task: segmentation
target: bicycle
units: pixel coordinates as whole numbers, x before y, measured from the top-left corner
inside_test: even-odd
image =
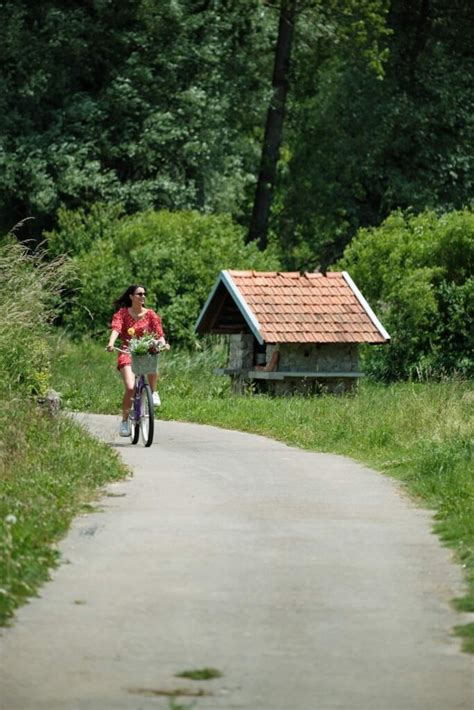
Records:
[[[132,370],[135,375],[135,387],[132,405],[128,416],[131,444],[136,445],[141,434],[142,442],[145,447],[151,446],[153,442],[154,432],[154,409],[151,388],[145,376],[151,372],[156,372],[158,353],[151,355],[136,356],[132,354]],[[113,349],[123,353],[130,354],[128,350],[115,347]],[[159,351],[166,349],[165,345],[164,347],[159,347]]]

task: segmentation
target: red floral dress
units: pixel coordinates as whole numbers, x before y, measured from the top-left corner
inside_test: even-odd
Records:
[[[136,320],[133,317],[129,312],[128,308],[124,307],[116,312],[112,317],[111,328],[119,333],[120,340],[123,348],[127,348],[131,337],[128,331],[132,327],[135,332],[135,337],[140,337],[146,332],[156,334],[158,338],[164,337],[161,321],[160,317],[151,309],[148,309],[145,314]],[[117,369],[119,370],[126,365],[131,365],[131,355],[119,352],[118,358]]]

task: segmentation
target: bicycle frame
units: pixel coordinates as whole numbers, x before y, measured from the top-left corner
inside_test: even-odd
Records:
[[[136,419],[139,420],[141,415],[141,393],[143,389],[146,385],[144,375],[140,375],[135,377],[135,391],[133,401],[133,411]]]

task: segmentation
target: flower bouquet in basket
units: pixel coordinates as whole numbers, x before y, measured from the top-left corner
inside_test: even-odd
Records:
[[[145,331],[141,337],[136,337],[135,328],[129,328],[128,333],[131,337],[128,344],[128,348],[132,358],[132,371],[138,375],[156,372],[158,364],[158,353],[167,347],[163,337],[158,337],[156,333],[149,333]]]

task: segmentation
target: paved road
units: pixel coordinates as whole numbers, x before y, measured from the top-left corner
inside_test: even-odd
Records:
[[[110,486],[102,502],[103,511],[79,517],[61,547],[65,561],[37,598],[19,611],[16,624],[0,637],[0,707],[4,710],[144,710],[171,707],[166,693],[178,689],[209,694],[196,698],[196,710],[230,709],[275,710],[457,710],[474,708],[474,659],[460,652],[458,640],[451,635],[452,627],[466,619],[451,611],[448,601],[462,592],[461,572],[431,533],[431,517],[411,504],[391,481],[343,457],[304,452],[263,438],[196,425],[159,422],[157,442],[151,449],[128,446],[115,436],[116,419],[93,415],[84,420],[93,431],[114,445],[134,471],[133,478]],[[214,666],[224,676],[204,683],[175,677],[179,671]],[[179,698],[180,705],[191,706],[191,696]]]

